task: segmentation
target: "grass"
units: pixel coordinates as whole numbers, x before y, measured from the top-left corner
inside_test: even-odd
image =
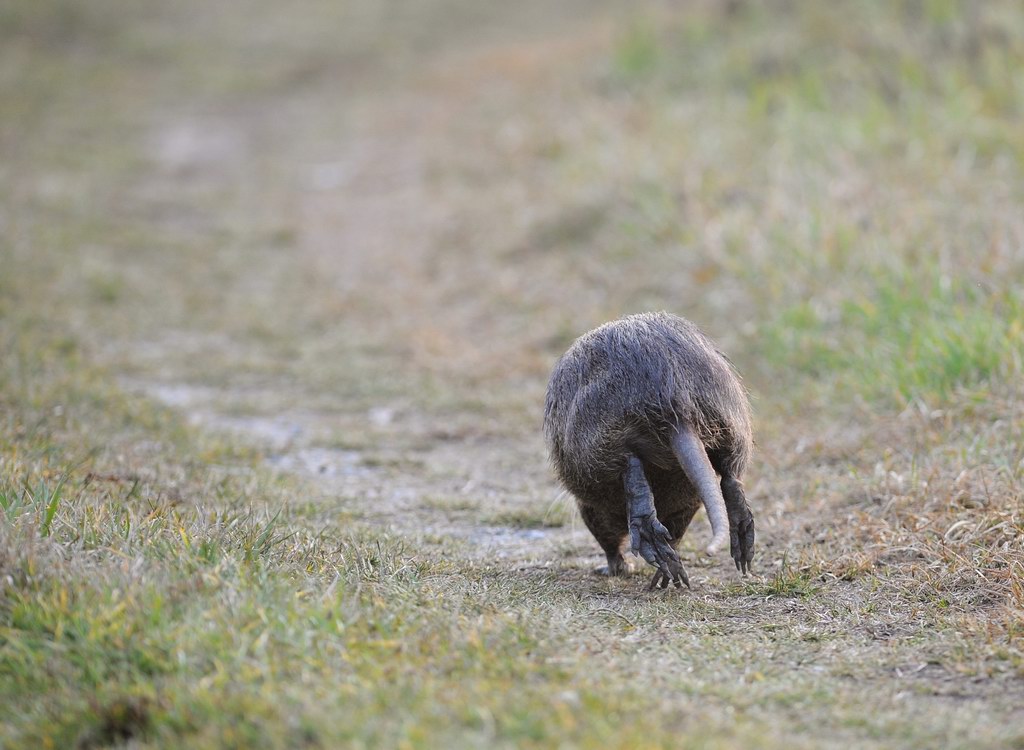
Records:
[[[48,0],[0,10],[0,666],[2,747],[679,747],[1008,747],[1022,744],[1020,676],[1024,675],[1024,330],[1021,201],[1024,17],[1013,2],[739,3],[636,9],[601,3],[486,5],[434,0],[409,8],[312,0],[285,11],[263,0],[164,7]],[[646,594],[642,575],[611,581],[589,575],[602,556],[551,479],[538,430],[548,368],[575,335],[617,314],[668,308],[697,320],[736,362],[753,394],[759,450],[746,485],[759,524],[756,575],[743,580],[722,560],[699,555],[703,518],[682,543],[692,591]],[[332,469],[314,477],[274,473],[263,461],[308,455]]]
[[[575,518],[570,499],[560,498],[546,503],[541,503],[534,506],[522,504],[513,509],[497,513],[485,520],[495,525],[524,529],[558,528],[571,523]]]
[[[972,390],[983,395],[991,381],[1010,382],[1021,376],[1024,347],[1024,312],[1014,291],[999,296],[946,277],[921,278],[921,269],[896,278],[879,276],[869,297],[837,301],[831,309],[823,309],[808,301],[786,308],[764,333],[765,356],[818,379],[834,373],[847,392],[874,401],[904,403],[916,398],[937,405],[950,402],[956,389]]]

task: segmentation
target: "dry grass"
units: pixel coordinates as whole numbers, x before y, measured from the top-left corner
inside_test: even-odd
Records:
[[[0,515],[0,696],[8,707],[0,743],[13,746],[499,746],[895,747],[1019,745],[1024,667],[1024,287],[1023,14],[1013,2],[786,3],[704,2],[638,8],[606,4],[334,3],[147,6],[48,0],[0,10]],[[596,580],[597,549],[549,477],[539,436],[539,408],[550,363],[579,332],[624,312],[664,308],[692,317],[719,340],[745,375],[754,397],[759,455],[747,483],[759,526],[758,574],[748,579],[698,553],[702,522],[683,544],[694,591],[647,595],[639,579]]]

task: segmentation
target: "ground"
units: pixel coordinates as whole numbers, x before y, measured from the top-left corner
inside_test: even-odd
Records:
[[[465,0],[211,3],[43,0],[0,9],[0,698],[0,745],[14,747],[829,747],[1024,747],[1024,353],[1024,14],[1015,2],[868,2],[472,3]],[[745,484],[759,529],[753,576],[700,552],[710,532],[701,513],[680,550],[694,588],[647,593],[645,574],[611,581],[591,574],[604,559],[549,470],[539,427],[547,373],[574,336],[623,313],[665,308],[698,322],[733,359],[753,397],[757,451]]]

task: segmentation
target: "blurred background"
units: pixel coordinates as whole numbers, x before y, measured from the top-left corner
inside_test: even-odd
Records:
[[[406,745],[553,746],[675,746],[682,735],[717,746],[821,747],[821,733],[861,746],[1019,745],[1024,589],[1024,8],[1018,0],[690,0],[673,2],[416,0],[7,0],[0,5],[0,506],[0,674],[0,695],[14,707],[0,733],[38,747],[164,738],[172,746]],[[540,432],[544,388],[553,363],[577,335],[621,314],[662,308],[693,319],[731,356],[752,392],[758,448],[746,485],[758,526],[757,575],[741,580],[727,561],[696,553],[708,532],[701,514],[680,550],[696,589],[679,597],[645,597],[638,580],[598,581],[588,571],[604,559],[549,473]]]
[[[576,335],[611,317],[638,310],[667,309],[694,318],[730,351],[757,391],[770,390],[775,377],[801,383],[799,403],[836,396],[894,408],[916,398],[929,403],[1021,375],[1021,322],[1024,14],[1015,2],[963,3],[948,0],[819,4],[811,2],[500,3],[428,2],[179,3],[11,2],[0,12],[4,298],[14,309],[42,299],[70,336],[92,355],[149,377],[228,381],[236,385],[284,378],[355,401],[405,398],[421,409],[468,397],[533,419],[549,365]]]
[[[8,382],[62,382],[79,365],[98,368],[121,389],[154,397],[202,424],[255,440],[279,467],[352,479],[369,463],[377,472],[343,488],[354,511],[412,528],[498,522],[529,527],[574,524],[573,510],[551,481],[538,426],[551,365],[575,337],[606,320],[635,311],[666,309],[697,321],[735,361],[753,395],[762,459],[754,464],[753,490],[780,520],[792,508],[823,513],[862,494],[858,477],[932,464],[958,482],[965,465],[1003,465],[1004,506],[1013,507],[1022,468],[1015,450],[1024,360],[1024,8],[1015,2],[963,3],[946,0],[821,4],[807,0],[622,3],[328,2],[154,3],[45,1],[8,3],[0,13],[1,297],[8,349],[30,354],[35,366],[10,358]],[[945,446],[961,446],[959,464],[949,464]]]

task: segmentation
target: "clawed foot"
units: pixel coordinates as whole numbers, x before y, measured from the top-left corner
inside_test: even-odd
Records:
[[[753,517],[748,513],[746,518],[735,524],[730,524],[730,550],[737,569],[745,575],[750,572],[754,549],[755,534]]]
[[[597,575],[612,577],[619,576],[627,576],[632,573],[632,569],[629,563],[625,560],[620,553],[615,555],[607,555],[608,565],[597,567],[593,572]]]
[[[658,569],[648,589],[666,588],[673,583],[678,589],[685,585],[690,588],[688,577],[677,554],[671,545],[671,536],[663,524],[662,524],[653,513],[643,516],[633,517],[630,521],[631,547],[633,552]]]
[[[679,577],[674,579],[671,578],[660,570],[656,571],[648,587],[648,591],[652,591],[658,588],[665,589],[669,587],[670,583],[674,582],[679,589],[684,583],[688,589],[690,585],[687,574],[680,564],[679,571]]]

